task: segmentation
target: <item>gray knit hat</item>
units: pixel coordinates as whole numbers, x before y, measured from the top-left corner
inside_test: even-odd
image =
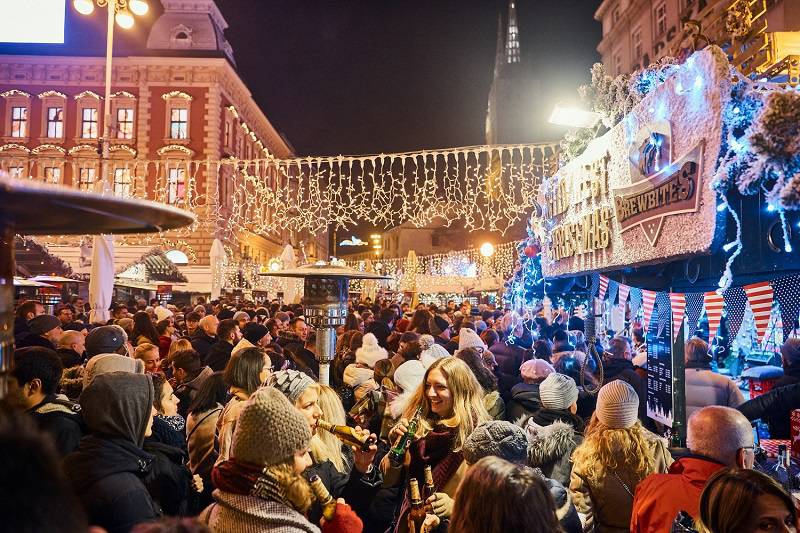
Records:
[[[638,418],[639,398],[634,388],[626,382],[621,380],[614,380],[604,385],[600,390],[597,397],[596,414],[599,421],[609,428],[627,428],[633,426]]]
[[[268,466],[280,463],[293,457],[294,453],[309,448],[312,435],[307,420],[287,399],[281,392],[274,388],[264,387],[252,394],[243,407],[238,419],[232,442],[232,457],[237,460],[258,465]]]
[[[28,324],[31,333],[35,335],[41,335],[59,327],[62,325],[60,319],[53,315],[42,314],[31,319]]]
[[[526,462],[528,445],[526,435],[523,429],[509,422],[496,420],[482,423],[476,427],[464,443],[462,449],[464,460],[469,464],[473,464],[484,457],[489,456],[496,456],[516,464],[522,464]]]
[[[565,410],[578,400],[578,389],[573,378],[563,374],[557,373],[551,373],[539,384],[539,393],[542,406],[547,409],[556,410]]]
[[[269,380],[268,385],[276,388],[286,396],[293,405],[303,393],[307,387],[315,383],[313,379],[306,374],[295,370],[282,370],[273,373]]]

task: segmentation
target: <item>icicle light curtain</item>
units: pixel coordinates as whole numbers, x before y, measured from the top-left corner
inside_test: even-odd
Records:
[[[468,230],[490,230],[502,233],[526,216],[533,205],[543,176],[556,172],[558,156],[556,144],[479,146],[430,151],[359,156],[308,157],[288,159],[239,160],[231,158],[218,161],[190,159],[191,152],[182,146],[175,148],[161,160],[130,158],[135,152],[111,155],[108,185],[113,193],[169,203],[190,210],[198,216],[198,224],[218,221],[231,236],[242,230],[262,234],[279,234],[284,230],[318,233],[333,225],[339,228],[350,227],[364,222],[388,228],[408,221],[421,228],[438,218],[448,225],[458,222]],[[15,177],[29,177],[60,185],[68,167],[73,178],[68,185],[86,190],[100,190],[102,163],[97,157],[83,157],[79,151],[54,157],[33,151],[23,154],[25,147],[0,146],[0,168]],[[166,158],[175,153],[183,154],[185,158]],[[196,228],[185,228],[187,234]]]

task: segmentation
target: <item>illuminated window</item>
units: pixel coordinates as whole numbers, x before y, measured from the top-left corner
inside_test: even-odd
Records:
[[[44,178],[47,183],[57,184],[61,183],[61,167],[44,167]]]
[[[119,139],[134,139],[134,110],[131,108],[117,108],[116,118],[117,126],[117,133],[116,137]]]
[[[114,194],[121,196],[131,196],[132,182],[130,171],[130,169],[124,168],[116,168],[114,171]]]
[[[79,169],[79,180],[78,184],[80,190],[88,191],[91,190],[95,181],[96,171],[94,167],[84,167]]]
[[[47,138],[60,138],[63,136],[64,116],[62,107],[47,107]]]
[[[9,167],[9,176],[12,178],[22,178],[24,174],[24,168],[21,166],[11,166],[13,167]]]
[[[642,56],[642,33],[641,28],[638,28],[632,32],[633,53],[633,57],[637,60]]]
[[[27,137],[28,107],[12,107],[11,114],[11,137],[20,138]]]
[[[173,204],[182,202],[185,197],[185,170],[182,168],[170,168],[169,171],[167,183],[167,199],[168,203]]]
[[[84,139],[94,139],[98,138],[98,108],[86,107],[82,109],[81,120],[81,133],[80,137]]]
[[[655,8],[655,21],[656,35],[660,36],[666,33],[667,25],[666,7],[666,3],[664,1]]]
[[[188,139],[188,109],[184,108],[172,108],[170,112],[170,138],[175,139]]]

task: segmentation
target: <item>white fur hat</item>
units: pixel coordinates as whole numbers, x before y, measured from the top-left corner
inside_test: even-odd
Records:
[[[378,345],[378,341],[374,334],[368,333],[363,336],[362,347],[356,350],[356,362],[367,365],[372,369],[377,361],[388,358],[388,354],[386,350]]]

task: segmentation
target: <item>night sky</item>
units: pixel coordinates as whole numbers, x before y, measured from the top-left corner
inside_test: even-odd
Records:
[[[285,133],[299,154],[363,154],[484,144],[485,115],[496,47],[498,14],[507,10],[507,0],[372,0],[331,2],[291,0],[217,0],[230,26],[226,33],[234,49],[238,67],[258,103],[276,127]],[[544,120],[557,100],[577,97],[576,86],[589,81],[589,68],[598,58],[595,48],[601,37],[600,24],[592,18],[600,0],[517,0],[522,52],[531,62],[534,74],[543,79],[542,109],[534,110]]]
[[[226,34],[233,47],[240,73],[275,128],[284,133],[300,155],[369,154],[484,144],[485,115],[494,62],[498,14],[507,11],[508,0],[216,0],[229,24]],[[577,99],[576,87],[589,81],[589,67],[598,59],[595,48],[601,37],[600,25],[592,16],[601,0],[517,0],[522,53],[530,61],[533,74],[542,80],[541,109],[528,110],[541,118],[542,127],[556,100]],[[66,32],[64,45],[38,45],[0,44],[0,54],[104,55],[105,49],[105,10],[97,10],[89,17],[78,15],[67,0]],[[125,55],[144,45],[150,24],[163,11],[158,0],[150,0],[151,12],[131,30],[116,30],[115,55]],[[547,133],[556,141],[561,131]]]

